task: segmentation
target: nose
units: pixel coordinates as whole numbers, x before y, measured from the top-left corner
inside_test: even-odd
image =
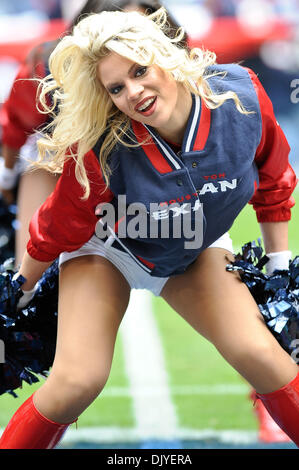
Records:
[[[144,90],[144,88],[141,83],[138,83],[133,81],[129,81],[127,84],[127,90],[128,98],[130,101],[134,101],[138,99],[142,94]]]

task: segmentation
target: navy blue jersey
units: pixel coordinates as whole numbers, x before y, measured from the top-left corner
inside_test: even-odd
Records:
[[[178,154],[157,133],[154,129],[137,122],[132,122],[132,130],[139,141],[148,141],[148,132],[151,137],[151,142],[129,150],[119,144],[111,157],[112,175],[110,181],[110,188],[115,198],[115,208],[120,195],[126,195],[126,201],[128,205],[137,201],[147,208],[148,218],[159,217],[159,210],[152,214],[151,207],[154,203],[161,204],[160,214],[167,216],[167,207],[175,203],[183,207],[180,221],[189,223],[185,211],[189,211],[193,219],[197,216],[201,217],[200,206],[203,210],[203,238],[201,246],[194,249],[185,247],[186,240],[182,226],[180,238],[161,238],[153,240],[148,230],[145,237],[121,239],[122,243],[136,256],[140,256],[153,264],[152,274],[156,276],[165,276],[181,273],[197,258],[198,254],[229,230],[238,214],[251,198],[258,183],[258,172],[254,159],[256,150],[261,139],[262,127],[258,99],[247,71],[238,66],[233,65],[225,67],[226,77],[216,76],[209,80],[209,84],[215,93],[222,93],[233,89],[238,95],[245,108],[254,113],[248,115],[242,114],[237,110],[233,100],[229,100],[211,112],[196,95],[192,97],[193,103],[181,149]],[[171,234],[176,213],[169,209],[168,216]],[[155,222],[147,220],[148,228]],[[191,229],[195,227],[195,220],[191,221]],[[127,218],[126,223],[133,218]]]

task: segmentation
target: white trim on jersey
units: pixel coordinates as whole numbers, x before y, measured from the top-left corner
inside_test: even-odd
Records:
[[[195,97],[195,107],[193,117],[188,136],[186,143],[186,148],[185,146],[184,152],[190,152],[191,148],[192,141],[194,136],[194,134],[198,120],[201,107],[200,98],[197,94]]]
[[[144,125],[148,131],[152,136],[158,144],[162,150],[163,151],[163,155],[170,160],[173,165],[174,165],[175,169],[181,169],[182,167],[170,153],[168,150],[156,135],[145,125]]]

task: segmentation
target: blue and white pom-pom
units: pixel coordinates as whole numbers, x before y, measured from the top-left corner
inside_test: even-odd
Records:
[[[0,394],[7,392],[16,397],[14,390],[22,386],[23,381],[29,384],[39,381],[36,374],[46,376],[54,360],[57,332],[58,284],[58,265],[57,260],[43,275],[39,282],[34,297],[25,308],[18,309],[19,300],[23,294],[20,286],[25,282],[23,278],[14,279],[14,272],[3,265],[0,269],[0,338],[4,351],[4,360],[0,365]]]
[[[283,270],[276,270],[270,275],[263,273],[262,269],[268,261],[268,257],[263,254],[263,249],[259,239],[258,243],[250,242],[243,246],[241,254],[236,255],[235,261],[225,267],[229,271],[238,271],[242,281],[246,284],[254,298],[269,329],[283,348],[296,360],[295,353],[299,346],[299,255],[289,262],[289,269]]]

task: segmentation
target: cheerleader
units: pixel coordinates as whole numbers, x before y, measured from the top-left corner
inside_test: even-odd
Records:
[[[49,63],[51,75],[41,81],[40,100],[49,113],[59,106],[51,124],[52,131],[38,142],[40,153],[36,166],[61,175],[53,192],[33,217],[30,226],[30,238],[17,276],[23,276],[23,301],[27,302],[43,272],[59,256],[60,270],[57,345],[53,367],[45,383],[15,413],[0,440],[0,448],[54,448],[67,429],[101,392],[109,376],[116,334],[127,307],[131,288],[144,288],[161,297],[197,331],[214,345],[219,352],[252,386],[272,417],[293,441],[299,446],[299,382],[298,367],[270,333],[252,296],[237,274],[227,272],[226,264],[233,259],[232,244],[227,232],[244,206],[250,201],[256,211],[270,265],[285,266],[290,256],[288,249],[288,223],[294,201],[291,195],[296,185],[296,177],[288,161],[289,146],[274,116],[271,103],[257,77],[252,71],[237,65],[216,66],[214,54],[197,49],[190,51],[176,45],[184,38],[182,29],[172,39],[167,32],[167,15],[163,8],[149,16],[136,12],[105,12],[82,19],[70,34],[63,38],[53,52]],[[132,232],[132,203],[140,204],[143,222],[150,230]],[[191,225],[177,238],[175,222],[180,215],[183,229]],[[162,221],[172,227],[167,234],[163,232]],[[54,100],[51,106],[46,102],[50,92]],[[153,236],[151,230],[155,225],[159,236]]]
[[[37,159],[38,153],[36,143],[39,137],[35,130],[43,127],[49,118],[46,114],[40,113],[36,105],[37,82],[27,79],[47,76],[48,72],[48,58],[58,43],[58,39],[37,46],[29,55],[21,66],[15,79],[11,92],[0,113],[0,120],[3,130],[3,142],[2,149],[3,159],[0,159],[0,186],[2,194],[8,204],[13,203],[15,196],[14,188],[18,183],[17,200],[18,211],[15,250],[15,266],[19,267],[29,236],[27,228],[31,218],[34,213],[53,190],[59,178],[59,173],[50,173],[41,168],[33,172],[28,170],[30,161]],[[102,11],[133,10],[150,13],[157,11],[162,5],[157,0],[141,1],[116,0],[112,3],[106,0],[88,0],[82,9],[74,19],[69,28],[70,32],[79,19],[90,13],[98,13]],[[260,401],[255,406],[256,415],[259,423],[259,438],[263,441],[279,441],[289,439],[275,424]],[[174,19],[168,11],[168,20],[172,31],[168,32],[173,35],[178,26]],[[180,45],[186,46],[188,38],[185,34]]]

